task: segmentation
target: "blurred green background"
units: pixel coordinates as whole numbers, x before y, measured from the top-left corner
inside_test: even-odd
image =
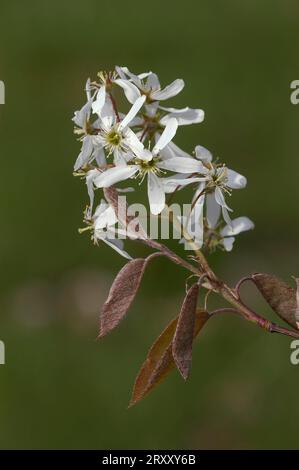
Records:
[[[96,1],[20,1],[1,2],[0,33],[0,79],[6,83],[6,105],[0,106],[1,200],[0,258],[1,262],[0,337],[6,344],[6,366],[0,366],[0,448],[158,448],[229,448],[298,448],[298,367],[290,365],[290,339],[269,335],[236,317],[214,318],[195,344],[192,374],[186,385],[176,372],[151,395],[133,409],[126,410],[134,378],[151,343],[170,318],[177,314],[184,292],[185,272],[164,260],[156,260],[147,272],[141,289],[127,319],[118,330],[101,342],[95,342],[100,307],[123,260],[106,247],[94,248],[86,237],[77,233],[87,199],[84,184],[72,177],[72,166],[80,148],[73,135],[72,114],[84,101],[83,87],[88,76],[95,77],[98,70],[125,64],[134,72],[152,70],[158,73],[164,86],[177,77],[185,78],[186,88],[168,105],[201,107],[207,112],[204,124],[180,128],[176,142],[190,152],[195,144],[205,145],[232,167],[248,177],[248,188],[234,195],[232,203],[236,215],[247,215],[255,221],[257,230],[240,236],[232,254],[219,253],[211,257],[212,266],[231,285],[244,275],[257,271],[272,272],[292,283],[291,275],[298,275],[298,174],[299,166],[298,145],[299,108],[290,103],[290,81],[299,79],[298,60],[299,20],[298,4],[295,0],[159,1],[144,2]],[[272,313],[252,288],[244,288],[244,295],[253,307],[273,319]],[[146,256],[147,250],[130,244],[128,250],[138,256]]]

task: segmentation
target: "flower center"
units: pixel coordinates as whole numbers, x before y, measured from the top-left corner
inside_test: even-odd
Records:
[[[119,146],[121,142],[122,138],[121,134],[115,130],[113,128],[107,135],[107,140],[110,145],[115,146]]]
[[[159,157],[155,157],[148,161],[136,158],[135,163],[139,167],[138,172],[138,176],[142,177],[141,178],[141,182],[143,180],[147,174],[152,173],[159,175],[163,173],[163,170],[160,169],[157,165],[157,164],[160,159]]]

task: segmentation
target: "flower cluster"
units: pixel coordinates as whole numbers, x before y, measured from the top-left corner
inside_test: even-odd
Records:
[[[87,101],[81,109],[74,114],[75,132],[82,145],[74,166],[74,174],[85,178],[90,201],[84,217],[87,226],[84,230],[91,230],[93,241],[103,241],[127,258],[129,256],[123,249],[123,241],[116,238],[125,228],[116,228],[118,221],[114,210],[103,198],[94,210],[95,189],[107,188],[128,180],[137,179],[140,184],[147,182],[147,189],[150,211],[155,216],[160,215],[167,204],[167,198],[188,185],[195,187],[188,217],[179,219],[185,230],[197,244],[199,248],[214,249],[219,246],[229,252],[232,248],[235,235],[253,228],[253,223],[247,217],[229,218],[231,210],[226,201],[233,189],[243,189],[246,185],[246,178],[213,159],[211,152],[198,144],[191,156],[172,142],[179,126],[201,123],[204,118],[204,113],[201,109],[164,107],[164,102],[180,93],[184,87],[184,80],[178,79],[163,88],[156,74],[151,72],[134,75],[125,67],[116,67],[113,72],[99,72],[97,81],[87,81],[86,86]],[[115,97],[118,93],[117,89],[124,93],[129,108],[126,114],[120,111]]]

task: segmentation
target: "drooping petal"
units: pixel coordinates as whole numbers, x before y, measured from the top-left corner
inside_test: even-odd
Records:
[[[128,127],[125,131],[125,143],[130,150],[136,155],[139,156],[139,154],[143,152],[144,148],[144,147],[143,143],[139,140],[135,133],[129,128]]]
[[[92,100],[89,100],[88,102],[84,104],[84,105],[79,111],[75,111],[74,116],[72,119],[75,124],[79,127],[84,128],[85,125],[87,120],[88,120],[90,115],[92,103]]]
[[[195,178],[197,177],[191,178],[186,178],[186,175],[182,174],[183,175],[174,175],[173,177],[163,178],[159,178],[162,182],[165,194],[166,193],[171,193],[176,190],[178,190],[187,185],[194,183],[200,182],[202,178]]]
[[[247,181],[246,177],[238,173],[233,170],[229,169],[227,169],[227,176],[228,180],[227,182],[227,186],[233,189],[241,189],[246,187]]]
[[[86,82],[85,89],[86,94],[87,98],[87,101],[90,101],[91,99],[91,81],[89,77]]]
[[[113,162],[115,166],[127,166],[126,155],[119,147],[116,147],[113,152],[114,157]]]
[[[181,79],[177,79],[169,85],[164,88],[164,89],[159,91],[155,91],[151,94],[151,98],[154,100],[163,100],[176,96],[184,87],[184,81]]]
[[[141,94],[138,88],[131,82],[127,80],[121,79],[117,79],[113,82],[115,83],[123,89],[126,97],[128,101],[132,104],[134,104],[137,99],[141,96]]]
[[[145,105],[146,115],[152,118],[153,117],[156,115],[158,109],[159,103],[160,102],[153,102],[149,104],[147,104]]]
[[[146,95],[142,95],[136,100],[126,116],[125,117],[121,122],[119,126],[120,131],[121,130],[128,126],[132,120],[136,115],[139,111],[143,105],[146,99]]]
[[[163,185],[159,178],[153,173],[149,173],[148,176],[148,195],[150,206],[150,207],[152,214],[157,215],[162,211],[165,205],[165,194],[163,189]]]
[[[106,170],[96,177],[94,181],[94,185],[99,188],[106,188],[111,186],[118,182],[123,181],[131,177],[138,171],[138,167],[134,165],[128,165],[126,166],[117,166]]]
[[[210,151],[204,147],[199,145],[198,144],[195,148],[195,152],[196,158],[198,158],[200,160],[210,162],[212,161],[213,157]]]
[[[126,80],[127,78],[126,72],[128,71],[127,67],[115,66],[115,69],[117,73],[121,79]]]
[[[86,176],[86,181],[87,189],[90,201],[90,211],[92,210],[94,199],[94,191],[93,182],[96,176],[99,174],[99,170],[95,169],[93,169],[88,172]]]
[[[193,200],[194,202],[194,206],[189,215],[186,224],[187,229],[188,233],[192,235],[193,239],[197,242],[199,248],[201,248],[203,241],[204,228],[203,219],[204,205],[206,197],[205,194],[201,194],[206,184],[201,183],[197,191],[194,196]]]
[[[109,205],[106,200],[102,199],[101,199],[100,203],[96,208],[93,217],[93,221],[94,221],[106,210]]]
[[[76,171],[88,163],[91,157],[93,150],[93,141],[92,136],[88,135],[84,137],[82,144],[81,151],[75,163],[74,167],[74,171]]]
[[[94,225],[95,230],[100,230],[106,227],[112,226],[116,224],[118,220],[116,214],[114,210],[111,206],[107,205],[107,208],[98,215],[95,220]]]
[[[225,250],[229,252],[232,251],[233,246],[235,239],[234,237],[226,237],[228,238],[224,238],[222,241],[223,247],[224,245]]]
[[[176,119],[172,117],[168,122],[161,136],[154,147],[153,152],[153,154],[158,154],[160,150],[161,150],[172,140],[176,133],[178,127],[178,123]]]
[[[222,190],[217,186],[215,189],[215,197],[216,201],[220,206],[225,208],[230,211],[232,211],[233,210],[229,208],[226,203]]]
[[[101,122],[103,119],[108,117],[111,120],[109,121],[114,121],[115,119],[115,114],[112,102],[110,96],[109,99],[105,99],[105,102],[102,108],[101,113],[101,118],[99,122],[99,127],[101,127]],[[97,127],[95,124],[94,127]]]
[[[93,157],[96,161],[99,166],[105,165],[106,163],[106,159],[104,149],[102,146],[99,146],[95,148],[94,152]]]
[[[206,199],[207,203],[206,208],[206,215],[208,224],[210,228],[215,228],[218,222],[221,212],[221,208],[219,204],[216,201],[214,193],[208,193]]]
[[[142,83],[141,84],[141,79],[136,75],[130,72],[128,68],[126,67],[122,67],[116,66],[116,70],[121,79],[126,79],[127,77],[139,88],[141,87]]]
[[[104,242],[122,256],[127,259],[131,260],[133,258],[122,248],[123,244],[123,241],[118,239],[102,238],[101,238],[103,242]]]
[[[174,157],[158,162],[157,165],[159,168],[168,170],[181,173],[203,173],[203,166],[201,162],[192,158]]]
[[[158,76],[154,73],[151,73],[148,77],[146,83],[147,88],[148,88],[154,91],[155,90],[159,90],[160,88],[160,84]]]
[[[225,221],[229,226],[231,223],[231,219],[227,208],[226,207],[222,207],[222,214]]]
[[[105,86],[101,86],[97,94],[96,100],[92,103],[92,109],[94,113],[101,117],[101,113],[105,103],[106,95],[106,91]]]
[[[174,117],[178,120],[178,125],[188,125],[192,124],[201,123],[204,119],[204,111],[200,109],[194,109],[188,108],[180,109],[170,108],[166,108],[160,107],[160,108],[169,112],[169,114],[163,116],[160,122],[162,125],[166,125],[169,119]]]
[[[231,220],[231,224],[226,226],[221,230],[221,234],[223,237],[232,236],[238,235],[240,233],[249,230],[254,229],[254,224],[248,217],[242,216],[235,219]]]

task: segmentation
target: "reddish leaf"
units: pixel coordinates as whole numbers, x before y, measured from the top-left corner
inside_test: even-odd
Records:
[[[196,282],[188,291],[184,299],[179,316],[177,326],[173,340],[172,347],[172,351],[175,362],[183,378],[186,380],[189,374],[191,365],[192,357],[193,331],[194,331],[195,319],[199,286]]]
[[[297,294],[296,290],[290,287],[284,282],[272,275],[260,273],[252,275],[252,278],[262,295],[274,311],[285,321],[294,328],[298,329],[299,314],[298,283],[298,278],[297,281]]]
[[[149,350],[147,357],[140,370],[135,382],[131,399],[129,406],[133,406],[142,399],[159,384],[163,381],[175,366],[175,363],[172,354],[172,341],[178,321],[178,317],[170,322],[157,339]],[[208,312],[199,309],[195,314],[195,322],[193,336],[195,338],[205,323],[210,318]]]
[[[144,259],[139,258],[128,262],[120,271],[116,277],[110,289],[108,297],[103,306],[100,318],[100,329],[99,338],[104,336],[118,326],[120,322],[126,314],[134,299],[140,285],[146,267],[152,258],[161,255],[160,253],[155,253]]]

